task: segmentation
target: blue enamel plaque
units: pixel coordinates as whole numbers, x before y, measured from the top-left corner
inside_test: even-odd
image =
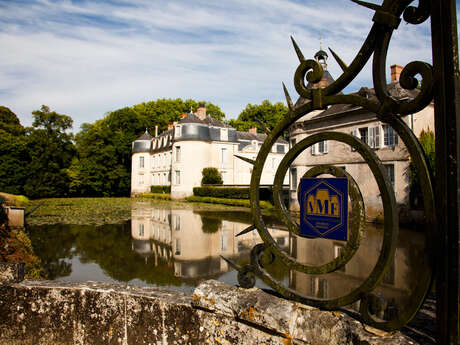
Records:
[[[300,182],[300,191],[299,196],[301,216],[300,227],[300,236],[322,238],[347,241],[348,227],[348,180],[345,178],[302,178]]]

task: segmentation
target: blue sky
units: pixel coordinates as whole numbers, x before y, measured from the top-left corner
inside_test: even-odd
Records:
[[[289,38],[292,34],[307,57],[312,57],[319,48],[321,36],[324,48],[331,47],[347,62],[351,61],[361,46],[372,24],[373,11],[344,0],[227,0],[223,1],[185,0],[165,0],[54,1],[50,0],[22,1],[0,0],[0,104],[9,107],[17,114],[24,125],[31,125],[32,119],[31,112],[44,104],[59,112],[73,117],[75,132],[83,122],[92,122],[103,117],[106,112],[157,98],[190,98],[210,101],[220,106],[229,118],[235,118],[248,103],[259,103],[266,99],[275,102],[284,100],[281,82],[285,83],[293,98],[297,98],[292,81],[298,61]],[[404,64],[414,60],[431,61],[429,22],[416,26],[402,22],[392,41],[387,64]],[[352,91],[362,86],[371,86],[370,64],[347,90]],[[340,69],[331,56],[328,69],[335,78],[340,74]]]

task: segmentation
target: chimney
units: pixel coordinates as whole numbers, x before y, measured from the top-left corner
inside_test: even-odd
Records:
[[[168,122],[168,130],[172,129],[174,125],[171,121],[169,124]]]
[[[202,103],[197,109],[195,112],[196,115],[199,119],[204,120],[206,117],[206,107]]]
[[[391,82],[399,81],[401,72],[403,68],[402,66],[398,65],[394,64],[396,65],[391,65],[390,69],[391,71]]]
[[[249,133],[253,134],[257,134],[257,128],[255,127],[253,127],[249,129]]]
[[[181,119],[185,118],[185,117],[189,115],[186,113],[182,113],[181,115]]]
[[[155,137],[159,136],[158,135],[158,125],[156,125],[155,128]]]

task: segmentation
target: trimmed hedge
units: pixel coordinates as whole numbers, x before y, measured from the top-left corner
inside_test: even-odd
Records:
[[[238,199],[217,198],[211,197],[190,196],[185,198],[186,201],[191,202],[199,202],[215,204],[222,204],[232,206],[239,206],[251,208],[250,200]],[[260,201],[260,205],[262,209],[271,210],[275,208],[270,202],[266,201]]]
[[[194,196],[205,197],[225,198],[230,199],[243,199],[250,200],[250,187],[226,187],[204,186],[201,187],[194,187],[193,192]],[[260,189],[259,196],[260,200],[265,200],[272,201],[272,192],[268,189],[264,188]]]
[[[170,194],[171,192],[171,186],[159,185],[152,185],[150,189],[151,193],[165,193]]]
[[[194,196],[207,197],[223,198],[234,199],[249,199],[249,188],[245,187],[220,187],[204,186],[202,187],[194,187],[193,192]]]

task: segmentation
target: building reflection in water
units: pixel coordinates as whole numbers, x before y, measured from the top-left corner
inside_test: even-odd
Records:
[[[367,224],[364,237],[356,254],[343,268],[325,275],[310,275],[294,271],[290,271],[290,287],[307,296],[325,299],[329,299],[344,296],[359,286],[368,277],[375,265],[379,256],[383,238],[383,227]],[[407,302],[411,292],[417,282],[418,272],[422,271],[427,261],[425,250],[424,234],[409,230],[401,229],[399,235],[395,257],[391,267],[380,284],[374,292],[383,296],[388,304],[388,308],[377,316],[384,319],[391,319]],[[312,265],[320,265],[330,261],[339,255],[346,242],[321,239],[308,239],[297,237],[292,237],[292,255],[298,258],[300,262]],[[359,301],[350,306],[353,310],[359,311]]]
[[[167,204],[163,206],[139,203],[132,210],[131,227],[132,249],[145,258],[145,264],[157,266],[166,264],[173,271],[175,276],[194,285],[200,280],[218,277],[231,269],[220,256],[224,256],[242,264],[248,262],[249,253],[253,246],[261,241],[257,232],[253,231],[238,237],[234,237],[251,223],[250,215],[246,212],[218,212],[175,208]],[[383,236],[383,227],[367,224],[360,247],[355,255],[345,267],[334,272],[324,275],[309,275],[294,271],[289,272],[281,263],[277,262],[272,273],[279,279],[290,278],[285,282],[290,287],[307,296],[328,299],[344,296],[360,285],[367,278],[374,267],[380,252]],[[424,237],[420,232],[401,229],[394,261],[390,269],[375,292],[384,296],[388,303],[388,309],[379,316],[388,319],[403,307],[417,281],[417,273],[422,270],[426,262]],[[268,228],[271,235],[282,249],[289,252],[301,262],[313,265],[320,265],[330,261],[339,255],[345,244],[339,241],[319,239],[308,239],[289,235],[289,232],[278,224]],[[359,310],[359,303],[355,303],[351,308]]]
[[[250,223],[249,213],[194,211],[190,209],[176,209],[166,204],[164,206],[138,203],[132,210],[131,223],[132,249],[145,258],[145,263],[157,266],[161,260],[174,270],[174,275],[183,279],[204,279],[216,277],[230,270],[228,263],[220,257],[221,255],[239,262],[248,258],[250,250],[254,245],[261,242],[260,235],[255,231],[236,237],[235,235],[245,229]],[[282,249],[289,250],[289,231],[274,227],[268,229]]]

